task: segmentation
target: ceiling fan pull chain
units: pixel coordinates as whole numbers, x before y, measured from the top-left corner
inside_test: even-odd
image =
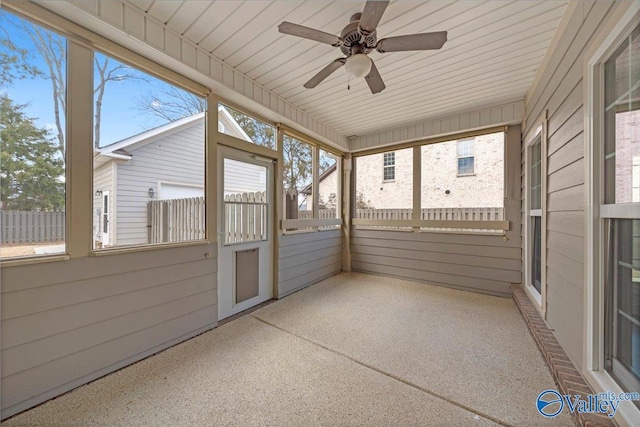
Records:
[[[350,76],[348,75],[347,74],[348,78],[348,90],[350,90]]]

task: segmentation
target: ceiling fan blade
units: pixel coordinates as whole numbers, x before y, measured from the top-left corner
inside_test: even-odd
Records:
[[[362,35],[367,35],[373,32],[377,27],[390,1],[367,1],[359,21],[359,30]]]
[[[330,75],[344,65],[346,61],[346,58],[338,58],[320,71],[317,74],[304,84],[304,87],[309,89],[314,88],[320,83],[324,80]]]
[[[377,51],[381,53],[388,52],[410,51],[419,50],[429,50],[440,49],[447,40],[447,32],[442,30],[441,32],[437,32],[398,36],[381,39],[376,46]]]
[[[334,46],[339,46],[342,44],[342,40],[337,36],[318,30],[285,21],[281,23],[278,27],[280,33],[292,35],[328,44]]]
[[[380,92],[386,88],[386,86],[383,81],[375,64],[372,60],[371,69],[369,73],[365,78],[366,81],[372,93],[375,94]]]

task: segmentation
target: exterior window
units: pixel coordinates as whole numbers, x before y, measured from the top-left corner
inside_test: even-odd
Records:
[[[0,258],[7,259],[13,258],[65,253],[65,199],[66,151],[67,147],[65,131],[66,118],[67,58],[67,39],[6,11],[0,9],[0,26],[3,30],[0,36],[0,56],[2,64],[0,78]]]
[[[529,213],[529,223],[528,227],[529,235],[528,243],[529,247],[529,258],[527,261],[529,264],[529,271],[528,284],[534,288],[541,295],[541,268],[542,220],[541,198],[542,194],[541,173],[542,160],[541,151],[541,139],[539,135],[528,150],[529,162]]]
[[[390,152],[388,153],[384,153],[383,160],[383,180],[388,181],[395,180],[395,152]]]
[[[605,270],[604,284],[605,296],[605,368],[625,391],[640,392],[640,204],[638,198],[638,167],[640,155],[640,141],[638,137],[640,130],[640,25],[631,34],[604,64],[604,99],[603,188],[601,211],[603,236],[602,241]]]
[[[465,140],[461,140],[457,141],[457,163],[458,175],[469,175],[474,174],[475,169],[474,168],[474,139],[469,139]]]
[[[205,238],[205,121],[206,99],[188,92],[108,56],[96,52],[94,58],[94,107],[93,218],[93,240],[95,249],[201,240]]]

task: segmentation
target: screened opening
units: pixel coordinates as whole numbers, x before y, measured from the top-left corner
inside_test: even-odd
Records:
[[[219,114],[218,119],[218,128],[219,132],[244,140],[269,149],[276,150],[276,128],[269,124],[223,104],[219,104],[218,107]]]
[[[340,212],[341,203],[340,198],[340,183],[341,165],[340,158],[336,155],[319,148],[318,177],[318,219],[333,219],[341,217]],[[331,226],[324,226],[319,229],[340,228],[339,224]]]
[[[65,131],[66,122],[67,62],[67,40],[62,36],[4,10],[0,10],[0,56],[2,64],[0,77],[0,258],[11,258],[66,253],[65,228],[66,193],[65,186],[67,141]]]
[[[94,156],[93,169],[94,203],[93,240],[95,249],[135,245],[143,245],[201,240],[205,238],[205,125],[206,99],[193,94],[109,56],[96,52],[94,58]]]
[[[413,148],[408,148],[389,152],[355,157],[355,210],[352,218],[371,220],[412,220],[413,196]],[[357,227],[368,228],[391,228],[395,229],[408,227],[388,226],[363,226]]]
[[[475,137],[429,144],[421,147],[421,219],[441,221],[504,221],[504,131]],[[459,229],[453,228],[422,228],[429,231],[449,231],[502,232],[502,230]]]
[[[283,166],[284,172],[283,181],[285,213],[284,219],[313,219],[313,163],[314,159],[313,152],[313,148],[310,144],[288,135],[283,135]]]

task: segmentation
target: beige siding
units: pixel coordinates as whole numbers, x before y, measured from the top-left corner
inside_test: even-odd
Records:
[[[501,236],[470,235],[437,233],[417,233],[394,231],[354,230],[352,237],[352,270],[393,276],[456,288],[500,295],[510,295],[510,284],[520,282],[520,240],[515,239],[505,242]]]
[[[279,250],[278,276],[279,280],[278,287],[278,297],[280,298],[341,271],[342,267],[342,232],[338,230],[326,230],[313,233],[305,233],[285,235],[280,237]]]
[[[584,236],[585,192],[583,83],[584,50],[598,36],[603,23],[616,7],[613,2],[583,2],[576,7],[568,18],[564,33],[560,34],[554,50],[548,53],[546,66],[541,72],[539,83],[528,96],[525,105],[527,126],[523,135],[528,134],[540,124],[546,109],[548,115],[547,202],[548,209],[547,242],[547,321],[561,344],[577,365],[582,366],[584,267],[585,240]],[[525,164],[525,152],[523,148],[522,155],[523,169]],[[522,222],[526,218],[523,211]]]
[[[149,188],[153,188],[156,193],[155,200],[158,194],[158,185],[159,181],[204,186],[204,122],[200,121],[193,125],[154,141],[132,151],[132,158],[129,164],[117,164],[117,189],[116,196],[117,216],[116,245],[122,245],[141,244],[148,243],[147,218],[147,204],[150,199],[148,192]]]
[[[2,418],[16,413],[213,327],[217,324],[217,258],[206,259],[203,253],[217,254],[214,245],[199,245],[193,247],[84,258],[66,261],[3,268],[1,273],[2,287]]]

